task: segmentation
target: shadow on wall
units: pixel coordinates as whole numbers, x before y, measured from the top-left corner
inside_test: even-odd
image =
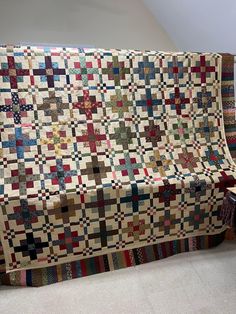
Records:
[[[234,39],[234,34],[236,27],[236,20],[235,16],[236,10],[236,0],[230,0],[225,1],[219,0],[200,0],[196,1],[182,0],[143,0],[146,5],[169,35],[175,44],[178,50],[199,51],[227,52],[236,53],[236,42]]]

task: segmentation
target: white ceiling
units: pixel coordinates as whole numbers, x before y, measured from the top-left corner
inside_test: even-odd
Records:
[[[143,0],[149,9],[171,38],[178,50],[191,51],[206,51],[227,52],[236,53],[236,0]]]

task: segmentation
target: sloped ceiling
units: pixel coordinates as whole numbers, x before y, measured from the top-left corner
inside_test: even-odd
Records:
[[[150,49],[161,50],[176,50],[175,46],[154,16],[143,2],[143,0],[35,0],[0,0],[1,5],[0,14],[0,43],[48,45],[71,46],[78,46],[112,48]]]
[[[179,50],[186,51],[204,51],[227,52],[236,53],[236,41],[235,37],[236,27],[236,0],[152,0],[144,0],[144,2],[152,13],[168,34]]]

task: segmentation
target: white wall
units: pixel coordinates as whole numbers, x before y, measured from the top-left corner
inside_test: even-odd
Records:
[[[236,42],[235,38],[236,24],[236,0],[144,0],[144,2],[153,14],[165,29],[175,44],[178,50],[185,51],[203,51],[226,52],[236,53]]]
[[[143,3],[141,0],[0,0],[0,41],[2,44],[11,43],[9,44],[24,43],[70,45],[84,45],[105,48],[124,48],[145,49],[168,50],[175,50],[175,46],[166,33]]]

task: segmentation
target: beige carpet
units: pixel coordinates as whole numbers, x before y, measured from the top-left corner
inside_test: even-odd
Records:
[[[218,247],[210,250],[182,254],[163,260],[131,268],[74,280],[40,288],[22,288],[0,287],[0,314],[6,314],[16,313],[21,314],[41,314],[79,313],[118,314],[125,313],[129,314],[148,313],[182,313],[212,313],[217,314],[236,313],[236,241],[231,242],[225,242]]]

